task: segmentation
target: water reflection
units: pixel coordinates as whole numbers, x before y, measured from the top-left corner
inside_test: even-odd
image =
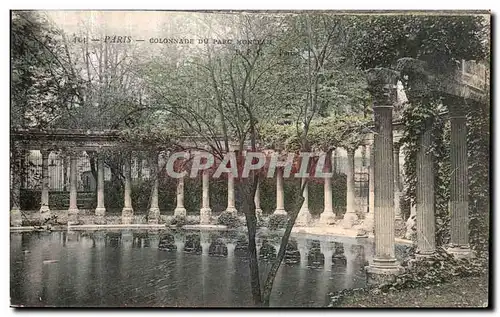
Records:
[[[38,306],[196,306],[200,307],[251,306],[248,262],[246,258],[248,239],[244,234],[235,232],[193,231],[124,231],[11,233],[11,299],[13,305]],[[277,274],[271,299],[271,306],[324,306],[327,293],[345,288],[363,287],[365,283],[364,265],[373,255],[373,246],[370,240],[357,240],[353,238],[327,237],[322,238],[300,235],[292,238],[286,247],[285,258]],[[259,234],[256,242],[263,282],[271,262],[276,257],[281,236]]]

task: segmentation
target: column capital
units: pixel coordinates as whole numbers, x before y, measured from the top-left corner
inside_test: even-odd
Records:
[[[399,78],[400,73],[392,69],[384,68],[372,68],[365,71],[365,75],[368,85],[368,90],[373,98],[373,108],[382,107],[388,107],[392,108],[396,102],[397,94],[397,82]]]

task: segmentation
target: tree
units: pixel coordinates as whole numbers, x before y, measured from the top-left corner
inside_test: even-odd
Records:
[[[51,126],[74,97],[76,86],[74,79],[69,71],[69,63],[63,56],[64,49],[61,31],[55,27],[47,17],[41,13],[30,11],[16,11],[12,13],[11,48],[12,77],[11,86],[11,127],[35,127],[41,129]]]

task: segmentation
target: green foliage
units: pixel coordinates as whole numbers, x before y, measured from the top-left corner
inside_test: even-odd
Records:
[[[184,216],[176,215],[175,217],[171,219],[170,224],[170,225],[174,225],[179,228],[183,227],[183,226],[188,224],[188,221],[186,217]]]
[[[32,127],[43,129],[52,125],[54,120],[60,115],[65,106],[75,95],[76,82],[68,70],[69,65],[66,59],[60,30],[55,27],[44,14],[33,11],[17,11],[12,13],[11,28],[11,61],[12,77],[11,88],[12,104],[11,113],[13,126]]]
[[[466,259],[456,259],[442,248],[438,248],[436,254],[433,258],[426,260],[408,260],[402,263],[405,268],[405,272],[397,277],[395,282],[378,286],[382,290],[388,290],[410,288],[420,287],[447,282],[457,278],[472,276],[479,276],[487,273],[488,267],[486,258],[475,258],[470,260]]]
[[[428,15],[414,14],[396,15],[392,14],[382,15],[369,15],[351,16],[350,31],[352,36],[345,52],[347,58],[352,58],[357,65],[364,69],[376,67],[393,67],[399,58],[410,57],[426,61],[434,70],[444,70],[462,59],[471,60],[480,60],[486,57],[489,49],[487,41],[489,36],[489,17],[477,15]]]
[[[467,137],[469,173],[469,217],[470,241],[472,249],[480,256],[489,251],[490,214],[491,210],[490,201],[490,172],[490,107],[489,103],[474,103],[467,105],[468,115],[467,114],[468,124],[468,132]]]
[[[240,226],[241,224],[239,219],[237,216],[230,212],[222,212],[217,219],[218,224],[227,226],[229,228],[236,228]]]
[[[288,215],[282,214],[272,214],[269,218],[268,224],[268,228],[271,230],[283,229],[285,228],[288,221]]]
[[[450,175],[449,146],[449,125],[446,125],[446,119],[442,114],[443,110],[439,103],[430,101],[427,105],[415,103],[406,105],[402,117],[404,129],[400,142],[405,148],[407,158],[404,165],[405,175],[405,181],[408,185],[405,190],[406,200],[410,200],[413,206],[416,201],[416,186],[417,182],[416,173],[416,159],[420,146],[420,138],[425,129],[431,129],[431,147],[426,151],[432,154],[434,166],[436,202],[436,208],[435,212],[436,220],[436,241],[438,245],[445,245],[449,240],[449,221],[450,221],[448,208]]]

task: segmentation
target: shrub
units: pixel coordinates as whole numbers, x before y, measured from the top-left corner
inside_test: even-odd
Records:
[[[274,214],[269,217],[269,223],[268,225],[271,230],[281,229],[285,228],[288,220],[288,215],[282,214]]]
[[[218,224],[227,226],[229,228],[235,228],[240,226],[240,221],[238,217],[232,213],[228,212],[222,212],[220,216],[218,218]]]
[[[185,216],[181,216],[177,215],[171,220],[170,225],[174,225],[179,228],[189,223],[186,217]]]

